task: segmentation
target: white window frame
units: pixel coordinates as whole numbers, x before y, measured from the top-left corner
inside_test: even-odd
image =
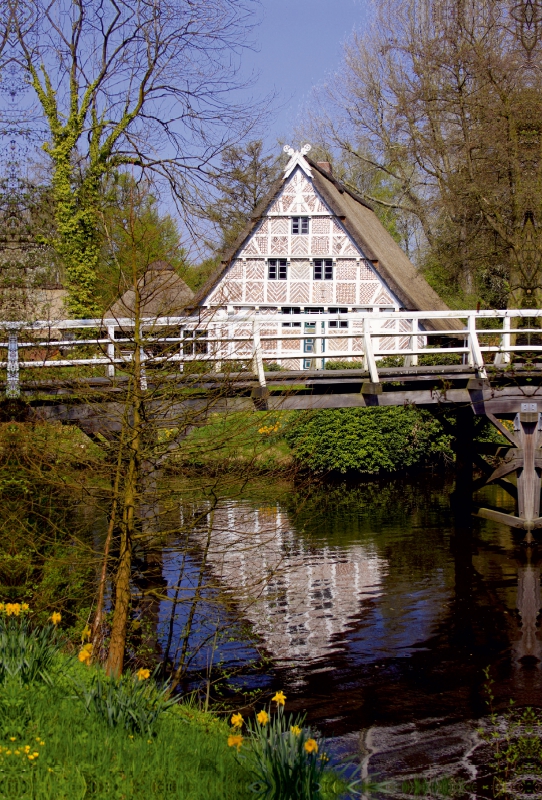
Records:
[[[268,280],[288,280],[288,263],[287,259],[268,259]]]
[[[334,280],[334,268],[333,259],[313,259],[313,280]]]

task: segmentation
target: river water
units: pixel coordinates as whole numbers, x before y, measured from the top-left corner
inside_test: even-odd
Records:
[[[234,672],[230,682],[270,691],[282,687],[288,698],[288,710],[307,712],[308,720],[329,737],[333,750],[361,761],[364,775],[376,781],[444,773],[474,777],[478,720],[488,714],[485,669],[489,666],[497,709],[512,699],[520,706],[542,705],[542,691],[537,620],[540,604],[540,572],[536,552],[521,547],[521,535],[488,520],[458,523],[450,510],[451,483],[440,475],[426,472],[407,478],[388,478],[354,484],[329,484],[316,487],[283,486],[281,491],[252,493],[224,503],[212,514],[206,572],[208,588],[205,603],[198,608],[200,651],[193,645],[193,665],[211,675],[215,663]],[[190,591],[198,570],[197,553],[181,565],[179,551],[174,542],[164,555],[162,580]],[[186,623],[186,611],[179,611],[170,628],[171,603],[162,603],[159,612],[162,649],[169,630],[174,641]],[[507,508],[511,500],[497,487],[487,490],[486,501]],[[242,669],[261,653],[270,660],[265,670]],[[212,614],[230,634],[212,639]],[[206,533],[200,530],[201,548]]]

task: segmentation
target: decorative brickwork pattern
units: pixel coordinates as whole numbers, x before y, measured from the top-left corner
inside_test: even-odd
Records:
[[[288,236],[271,236],[271,242],[270,255],[288,255]]]
[[[359,280],[376,280],[377,276],[374,270],[369,263],[365,260],[360,260],[360,269]]]
[[[288,219],[285,217],[278,217],[270,219],[271,227],[271,234],[288,234],[289,230]]]
[[[266,264],[264,260],[247,260],[246,265],[246,277],[247,281],[261,280],[262,282],[265,278],[265,270]]]
[[[287,285],[286,281],[267,281],[267,302],[274,302],[278,303],[287,301]]]
[[[255,283],[251,282],[246,283],[245,297],[245,301],[253,303],[259,303],[264,302],[264,283],[262,282]]]
[[[331,282],[314,282],[312,286],[312,302],[317,303],[324,303],[333,302],[333,286]]]
[[[330,255],[330,246],[329,237],[312,236],[312,250],[313,254],[322,255]]]
[[[372,300],[378,290],[379,291],[381,288],[381,284],[374,282],[369,283],[364,283],[360,284],[359,291],[359,303],[372,303]]]
[[[374,303],[380,305],[393,305],[393,300],[387,292],[381,291],[378,296]]]
[[[290,277],[292,281],[303,280],[310,280],[310,264],[308,260],[295,259],[291,261]]]
[[[336,281],[355,281],[357,278],[357,268],[355,260],[338,260],[336,267]]]
[[[283,369],[288,370],[292,370],[292,371],[301,369],[301,363],[299,359],[282,359],[281,362]]]
[[[281,344],[283,351],[300,351],[301,347],[301,340],[288,341],[283,340]]]
[[[350,304],[354,304],[356,301],[356,283],[336,283],[336,301],[339,303]]]
[[[333,255],[339,255],[343,253],[347,249],[348,241],[345,236],[333,236],[332,251]]]
[[[309,301],[309,282],[303,283],[292,283],[290,290],[290,302],[295,303],[304,303]]]
[[[291,247],[291,251],[292,255],[304,255],[309,253],[309,236],[298,236],[292,237]]]
[[[324,235],[328,236],[330,233],[330,225],[331,219],[324,217],[314,217],[311,224],[312,234],[317,235]]]

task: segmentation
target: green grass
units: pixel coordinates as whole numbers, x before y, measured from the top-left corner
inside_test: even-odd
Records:
[[[229,414],[211,414],[205,424],[196,428],[181,442],[178,450],[170,458],[196,468],[209,468],[226,472],[250,463],[255,469],[270,470],[285,470],[293,464],[290,449],[284,438],[284,432],[290,422],[291,412],[237,412]],[[175,437],[176,429],[160,432],[160,439],[165,440]]]
[[[79,798],[149,800],[168,797],[205,800],[249,797],[248,786],[250,778],[227,745],[227,726],[211,716],[180,708],[164,714],[151,738],[146,735],[130,735],[123,729],[111,729],[99,718],[87,713],[83,704],[58,689],[33,686],[19,689],[18,696],[11,699],[19,704],[18,723],[11,737],[3,737],[0,759],[0,798],[5,799],[48,798],[72,800]],[[31,752],[39,752],[39,757],[30,761],[24,751],[25,745],[30,745]]]
[[[83,702],[84,690],[93,687],[97,677],[104,681],[102,669],[81,664],[75,657],[56,650],[57,633],[49,627],[43,630],[51,639],[52,659],[27,682],[21,680],[18,670],[4,671],[0,677],[0,800],[162,800],[241,800],[255,796],[250,787],[255,778],[250,768],[246,743],[238,756],[236,748],[228,746],[229,724],[210,713],[201,711],[189,703],[180,702],[165,709],[154,724],[144,730],[108,720],[100,710]],[[20,633],[30,641],[41,636],[41,628],[35,630],[23,620],[7,623],[13,645],[3,660],[10,666],[20,660],[14,649]],[[328,770],[318,800],[337,799],[346,787],[340,776]],[[125,681],[137,680],[126,675]]]

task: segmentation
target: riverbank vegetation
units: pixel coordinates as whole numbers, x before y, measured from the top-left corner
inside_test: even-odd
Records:
[[[65,642],[59,630],[63,616],[55,611],[44,625],[37,624],[27,603],[0,604],[0,709],[3,717],[0,732],[0,796],[28,800],[59,800],[127,798],[131,800],[154,800],[165,796],[194,800],[226,800],[230,798],[290,798],[297,800],[325,800],[340,796],[346,783],[328,768],[328,759],[314,733],[297,717],[288,729],[290,753],[283,752],[284,693],[276,693],[266,712],[261,710],[255,723],[248,721],[248,735],[242,735],[243,721],[241,713],[234,714],[230,723],[168,694],[168,685],[158,686],[147,668],[117,679],[106,677],[100,667],[89,667],[90,647],[86,642],[90,630],[83,635],[78,657],[64,652]],[[278,775],[291,763],[286,782]],[[295,792],[282,791],[290,786]]]

